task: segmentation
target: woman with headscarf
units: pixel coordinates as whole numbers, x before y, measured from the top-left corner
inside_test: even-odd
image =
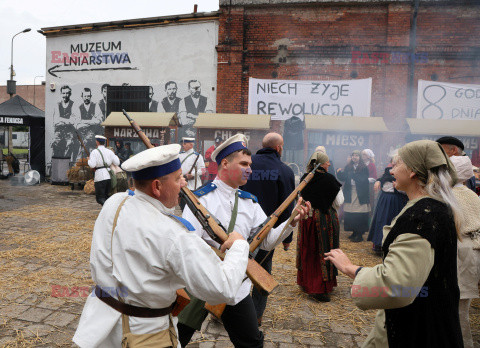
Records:
[[[351,263],[347,256],[338,248],[326,254],[326,259],[333,262],[338,269],[353,279],[352,296],[357,306],[362,309],[378,309],[374,327],[362,347],[403,347],[416,348],[433,347],[437,348],[446,347],[450,348],[463,347],[463,343],[458,311],[459,297],[456,262],[457,236],[456,227],[460,225],[462,214],[451,189],[456,180],[456,171],[439,143],[427,140],[422,140],[407,144],[399,150],[399,159],[392,170],[397,189],[406,192],[409,201],[392,223],[384,228],[383,263],[372,267],[360,267]]]
[[[394,185],[395,179],[391,173],[393,165],[398,158],[398,152],[396,151],[391,154],[391,160],[384,173],[375,183],[374,190],[376,192],[380,191],[380,193],[371,224],[367,240],[373,242],[373,251],[380,255],[382,251],[383,227],[390,224],[393,219],[403,208],[406,204],[408,199],[404,193],[397,190]]]
[[[375,157],[374,152],[370,149],[364,149],[361,154],[363,162],[364,162],[365,166],[367,166],[369,173],[369,178],[371,178],[375,180],[377,179],[377,171],[375,163]]]
[[[466,182],[473,176],[473,167],[470,159],[466,156],[453,156],[449,158],[454,165],[457,172],[458,181],[452,190],[455,196],[463,213],[463,219],[459,232],[461,240],[457,241],[457,263],[458,281],[460,292],[459,313],[464,343],[464,347],[473,348],[473,341],[470,328],[469,315],[469,310],[472,299],[479,298],[479,292],[478,285],[480,278],[480,198],[470,189],[466,186]]]
[[[339,223],[336,210],[343,201],[343,197],[340,184],[335,177],[327,172],[330,164],[328,156],[322,152],[315,152],[310,159],[307,166],[307,171],[302,179],[318,164],[320,164],[312,179],[301,193],[304,200],[311,202],[312,208],[307,219],[300,222],[299,233],[297,241],[297,284],[301,286],[305,292],[315,299],[324,302],[330,301],[329,294],[337,284],[336,280],[337,270],[330,262],[325,262],[323,254],[331,250],[339,247]]]
[[[349,238],[354,242],[359,242],[363,241],[363,233],[368,231],[369,223],[368,221],[370,209],[369,184],[368,177],[369,173],[367,168],[360,157],[360,151],[356,150],[351,153],[351,158],[344,169],[339,169],[337,173],[338,179],[344,182],[344,195],[345,199],[344,210],[344,230],[353,232]]]

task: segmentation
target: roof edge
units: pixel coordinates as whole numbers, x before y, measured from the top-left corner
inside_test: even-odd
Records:
[[[177,23],[218,19],[221,12],[219,11],[213,11],[211,12],[201,12],[185,14],[143,18],[102,22],[79,24],[64,26],[49,27],[41,28],[43,36],[47,36],[61,35],[82,32],[99,31],[121,29],[131,29],[156,26]]]

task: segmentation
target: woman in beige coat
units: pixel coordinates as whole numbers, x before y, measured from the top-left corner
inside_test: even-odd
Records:
[[[459,231],[461,239],[457,244],[457,263],[458,281],[460,292],[459,313],[462,332],[465,348],[473,348],[473,341],[470,328],[469,315],[469,310],[472,299],[479,298],[479,292],[478,285],[480,278],[480,198],[471,190],[464,183],[473,176],[473,167],[470,159],[466,156],[452,156],[450,159],[454,165],[457,171],[458,183],[453,187],[453,192],[463,213],[463,220]]]
[[[447,348],[464,347],[458,313],[459,297],[456,262],[457,254],[457,235],[456,226],[459,222],[461,213],[458,204],[453,195],[452,187],[456,180],[455,170],[444,151],[438,143],[426,140],[409,143],[399,150],[399,159],[391,171],[396,180],[395,187],[408,195],[409,202],[389,226],[385,226],[382,248],[384,257],[382,263],[373,267],[362,267],[352,264],[346,255],[338,248],[326,254],[326,260],[332,261],[337,269],[354,279],[352,290],[352,298],[360,309],[378,309],[374,328],[364,343],[363,347],[418,348]]]

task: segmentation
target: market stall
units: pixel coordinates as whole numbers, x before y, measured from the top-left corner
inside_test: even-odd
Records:
[[[216,137],[221,137],[225,140],[230,137],[238,133],[244,133],[248,141],[248,148],[254,153],[262,147],[262,139],[270,130],[270,115],[231,114],[209,113],[200,113],[196,120],[194,127],[197,133],[197,150],[204,154],[209,147],[213,145]]]
[[[176,113],[142,112],[132,112],[128,114],[142,129],[153,145],[163,145],[178,141],[178,128],[180,124]],[[101,125],[105,127],[105,135],[113,148],[115,141],[122,140],[125,145],[129,145],[133,154],[143,151],[145,147],[143,143],[139,138],[122,112],[112,112]]]
[[[465,147],[464,152],[471,158],[473,165],[480,166],[480,154],[479,150],[480,140],[480,120],[455,120],[451,119],[445,120],[420,119],[414,118],[410,118],[406,120],[409,127],[410,133],[406,135],[406,142],[417,140],[426,139],[435,140],[443,136],[453,136],[462,141]]]
[[[367,148],[372,149],[375,153],[377,158],[383,158],[387,155],[389,150],[382,146],[384,137],[388,136],[388,130],[382,117],[366,117],[334,116],[305,115],[305,127],[307,135],[304,139],[304,162],[312,154],[317,146],[321,145],[325,147],[329,156],[335,164],[335,168],[343,167],[347,163],[347,158],[353,150],[361,150]]]
[[[0,126],[29,126],[29,137],[28,160],[31,169],[38,171],[43,179],[45,175],[45,113],[19,96],[17,95],[12,98],[0,104]]]

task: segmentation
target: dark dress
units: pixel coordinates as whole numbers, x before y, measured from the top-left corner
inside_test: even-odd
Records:
[[[380,250],[383,238],[383,227],[386,225],[390,225],[394,217],[398,215],[408,201],[408,197],[404,194],[394,189],[394,192],[386,192],[382,190],[379,196],[370,228],[367,240],[372,241],[374,250]],[[390,173],[391,167],[387,167],[382,177],[376,180],[380,182],[382,189],[384,184],[388,182],[392,183],[395,179]]]
[[[385,324],[390,348],[402,347],[463,347],[463,341],[459,319],[459,299],[460,295],[457,277],[457,239],[456,230],[451,209],[442,202],[429,198],[425,198],[420,200],[407,210],[399,217],[386,238],[382,248],[385,259],[388,254],[390,245],[394,243],[397,237],[405,233],[414,233],[427,240],[435,252],[433,266],[423,287],[427,291],[427,295],[418,295],[410,305],[401,308],[385,309]]]
[[[325,261],[324,257],[324,253],[339,247],[339,234],[340,228],[337,213],[332,204],[340,189],[341,185],[332,175],[321,169],[314,176],[307,186],[302,191],[302,197],[312,204],[312,212],[306,220],[301,220],[299,226],[299,233],[297,241],[297,284],[301,286],[307,294],[315,294],[330,293],[337,284],[336,280],[337,270],[330,261]]]
[[[368,182],[369,173],[368,168],[359,164],[355,169],[352,164],[348,164],[343,171],[339,171],[337,174],[338,179],[344,182],[344,195],[345,199],[344,210],[344,231],[353,231],[354,235],[361,238],[364,232],[368,231],[369,205],[370,201],[369,194],[369,180]],[[350,211],[349,208],[349,204],[355,203],[359,204]],[[355,185],[352,185],[352,180],[354,181]],[[360,207],[361,209],[356,209]]]

